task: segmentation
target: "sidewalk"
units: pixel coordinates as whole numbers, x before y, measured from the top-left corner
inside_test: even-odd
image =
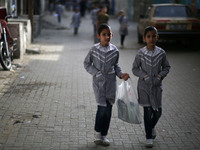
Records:
[[[77,36],[73,36],[73,29],[68,29],[71,19],[72,12],[65,12],[62,22],[59,26],[56,17],[48,15],[43,17],[46,21],[45,26],[40,36],[34,40],[33,46],[40,47],[41,54],[29,55],[25,55],[24,59],[24,67],[19,70],[12,76],[6,80],[0,88],[0,150],[134,150],[142,150],[146,149],[143,143],[145,141],[144,124],[137,125],[133,125],[123,122],[117,118],[117,108],[114,104],[111,123],[108,137],[111,143],[109,147],[96,146],[93,141],[94,122],[96,110],[96,104],[92,86],[92,78],[85,70],[83,66],[83,61],[86,55],[93,44],[93,30],[90,19],[88,14],[83,20]],[[199,52],[195,53],[177,53],[169,52],[169,60],[173,67],[169,75],[164,82],[163,103],[163,114],[156,128],[158,135],[154,142],[154,146],[153,150],[195,150],[200,149],[200,105],[199,98],[200,94],[199,67]],[[132,63],[138,49],[144,45],[137,44],[136,23],[131,23],[129,35],[125,41],[125,49],[120,49],[120,58],[119,63],[123,70],[130,73],[133,80],[136,83],[137,78],[131,74]],[[113,18],[109,22],[112,28],[114,35],[112,43],[119,47],[118,21]],[[187,58],[188,56],[192,59]]]

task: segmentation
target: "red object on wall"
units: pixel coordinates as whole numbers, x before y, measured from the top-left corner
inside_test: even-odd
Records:
[[[6,8],[2,7],[0,7],[0,19],[5,20],[5,18],[7,15]]]
[[[13,41],[13,39],[9,31],[6,20],[5,19],[6,15],[7,16],[6,8],[2,7],[0,7],[0,20],[1,26],[5,28],[6,30],[6,32],[8,43],[12,43]]]

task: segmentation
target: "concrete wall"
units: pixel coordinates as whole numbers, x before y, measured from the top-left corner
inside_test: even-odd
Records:
[[[41,0],[40,3],[40,15],[34,15],[33,18],[33,26],[31,26],[31,24],[27,14],[22,14],[17,18],[8,20],[8,26],[12,36],[13,37],[18,39],[17,48],[16,52],[14,52],[14,58],[23,58],[23,56],[27,47],[29,47],[33,39],[39,35],[41,31],[42,27],[41,25],[42,21],[42,16],[43,16],[47,6],[47,0]],[[0,0],[0,6],[8,7],[8,4],[10,0]],[[21,0],[22,6],[23,4]]]
[[[22,23],[23,23],[23,28],[24,26],[23,31],[24,29],[25,38],[24,45],[25,43],[25,48],[29,46],[31,43],[31,35],[32,33],[31,28],[31,24],[29,19],[17,18],[19,19],[10,19],[8,20],[10,24],[11,23],[19,23],[17,22]]]
[[[31,43],[31,24],[29,19],[21,19],[17,18],[19,19],[9,19],[9,21],[8,26],[11,34],[13,38],[17,38],[18,39],[17,42],[17,49],[14,53],[14,58],[21,58],[19,59],[23,58],[23,56],[27,47],[29,47]]]
[[[17,38],[17,49],[14,53],[14,58],[22,59],[25,52],[25,43],[24,45],[25,39],[24,24],[20,22],[11,22],[8,24],[9,30],[10,32],[12,37],[15,38]]]

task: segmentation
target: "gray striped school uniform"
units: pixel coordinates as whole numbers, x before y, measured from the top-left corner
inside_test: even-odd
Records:
[[[128,28],[129,24],[128,19],[126,16],[121,16],[118,18],[120,25],[119,31],[120,35],[128,35]]]
[[[78,13],[74,13],[72,17],[72,20],[71,25],[75,28],[79,28],[79,27],[81,23],[81,17],[80,12],[76,12]]]
[[[119,56],[119,52],[115,45],[114,45],[110,43],[108,47],[102,47],[100,43],[96,43],[91,49],[87,55],[84,61],[84,66],[87,72],[89,72],[93,77],[93,87],[96,99],[97,105],[104,106],[106,106],[106,100],[107,100],[113,105],[115,101],[117,83],[116,82],[116,74],[119,78],[120,77],[122,73],[121,69],[119,66],[118,62]]]
[[[162,96],[162,81],[166,76],[169,72],[170,68],[170,66],[167,59],[165,51],[161,48],[156,46],[154,50],[152,51],[147,50],[147,49],[146,45],[144,48],[141,48],[136,56],[134,61],[132,70],[133,74],[139,77],[137,90],[138,88],[138,102],[143,106],[151,106],[155,110],[162,107],[162,102],[161,104]],[[144,76],[148,75],[148,79],[144,80]],[[160,75],[162,80],[158,80],[158,75]]]

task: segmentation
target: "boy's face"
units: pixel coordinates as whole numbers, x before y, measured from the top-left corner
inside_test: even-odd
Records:
[[[120,12],[119,15],[122,16],[125,14],[122,12]]]
[[[147,43],[147,47],[150,48],[154,48],[159,37],[156,33],[155,31],[148,31],[146,35],[147,36],[143,36],[143,40]]]
[[[102,8],[101,12],[104,13],[108,12],[107,11],[107,8],[105,7],[103,8]]]
[[[111,40],[113,35],[111,30],[109,29],[103,29],[101,33],[99,34],[101,35],[97,34],[97,36],[100,40],[102,46],[108,46],[110,42],[110,40]]]

